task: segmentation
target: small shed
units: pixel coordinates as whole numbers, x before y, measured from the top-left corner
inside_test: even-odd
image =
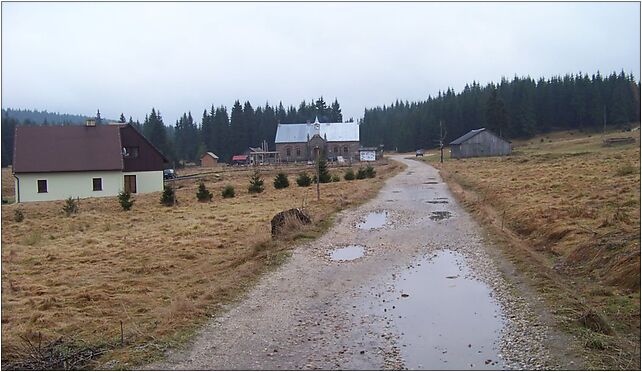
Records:
[[[249,164],[249,156],[247,155],[234,155],[232,158],[232,165],[245,165]]]
[[[217,166],[219,157],[213,153],[211,152],[206,152],[201,158],[201,166],[206,167],[213,167]]]
[[[511,143],[485,128],[471,130],[471,131],[449,143],[450,144],[451,158],[458,159],[472,157],[499,156],[510,155],[511,151]]]

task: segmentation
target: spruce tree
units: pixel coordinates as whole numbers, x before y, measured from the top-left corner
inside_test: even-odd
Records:
[[[277,189],[281,189],[289,187],[289,182],[288,178],[286,174],[282,172],[279,172],[275,178],[273,183],[276,190]]]
[[[166,206],[172,206],[177,203],[176,202],[175,192],[171,185],[165,185],[163,192],[161,196],[160,203]]]
[[[264,187],[263,184],[264,182],[258,169],[256,169],[250,179],[250,184],[248,187],[248,192],[251,193],[260,193],[264,191]]]
[[[319,182],[322,183],[327,183],[331,182],[331,175],[328,170],[327,166],[327,162],[323,159],[319,158],[317,166],[318,166],[319,170]]]
[[[126,191],[121,191],[118,195],[118,200],[121,207],[124,211],[129,211],[132,207],[134,202],[131,199],[131,193]]]
[[[209,202],[213,199],[213,194],[206,188],[205,183],[201,181],[198,186],[198,189],[196,195],[199,202]]]

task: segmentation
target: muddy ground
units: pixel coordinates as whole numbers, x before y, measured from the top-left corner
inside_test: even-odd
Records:
[[[479,225],[458,205],[435,169],[426,164],[399,156],[394,158],[407,164],[406,171],[389,180],[378,196],[365,205],[339,213],[335,226],[321,238],[295,249],[290,260],[276,271],[269,274],[239,302],[231,306],[224,315],[211,320],[185,349],[170,351],[165,361],[147,367],[153,369],[451,369],[582,369],[582,360],[574,352],[574,341],[555,329],[546,307],[515,270],[488,241]],[[346,251],[334,251],[350,245],[357,245]]]

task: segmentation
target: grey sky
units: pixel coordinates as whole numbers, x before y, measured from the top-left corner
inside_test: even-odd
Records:
[[[213,104],[231,106],[235,99],[248,100],[255,106],[282,101],[286,106],[323,95],[327,102],[339,98],[345,117],[362,117],[364,107],[387,104],[397,99],[419,100],[451,87],[458,91],[468,82],[475,80],[484,83],[515,75],[546,76],[569,73],[622,70],[640,77],[640,4],[634,3],[310,3],[2,3],[2,106],[92,115],[98,107],[104,117],[117,118],[123,112],[141,120],[152,107],[159,109],[170,126],[182,112],[190,110],[199,121],[203,109]]]

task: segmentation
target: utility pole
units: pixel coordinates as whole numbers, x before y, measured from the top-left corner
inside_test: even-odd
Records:
[[[316,174],[317,186],[316,184],[317,192],[317,201],[320,201],[320,149],[317,145],[315,148],[317,155],[317,161]]]
[[[439,123],[440,127],[440,141],[439,139],[440,147],[440,163],[443,163],[443,155],[444,141],[446,136],[446,132],[444,128],[443,129],[443,124],[441,120],[440,121]]]

